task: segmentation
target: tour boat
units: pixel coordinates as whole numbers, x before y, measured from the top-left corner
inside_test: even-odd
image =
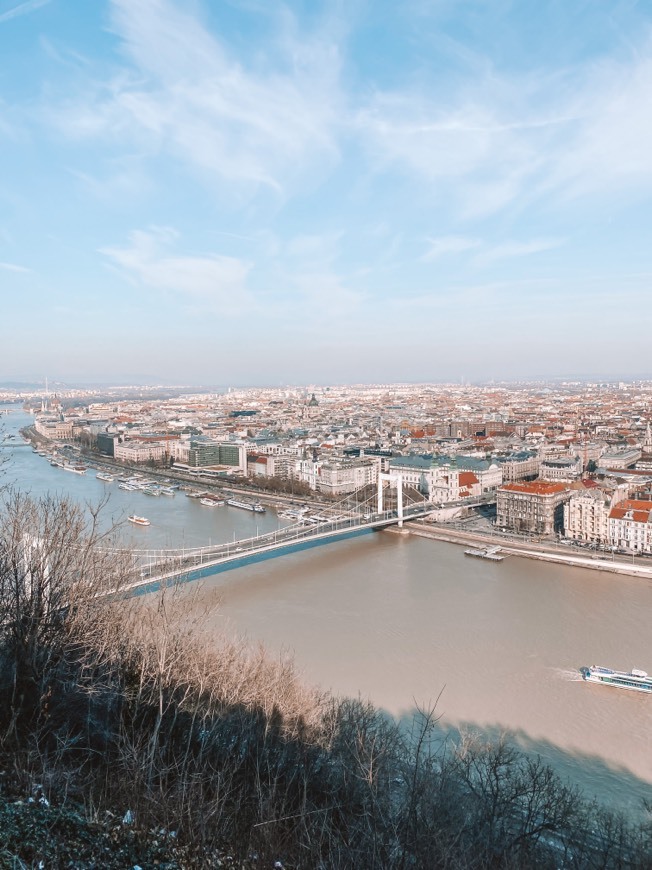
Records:
[[[642,692],[652,693],[652,679],[647,672],[634,668],[629,672],[622,672],[599,666],[583,667],[581,671],[584,680],[599,683],[610,686]]]
[[[95,474],[97,479],[108,483],[114,481],[114,477],[105,472],[99,471]]]
[[[266,509],[259,503],[253,503],[233,498],[227,499],[227,505],[259,513],[263,513]]]
[[[138,516],[136,515],[132,515],[127,518],[131,523],[143,526],[150,526],[150,520],[144,517]]]
[[[224,501],[223,499],[208,497],[204,497],[200,499],[200,504],[211,507],[224,505]]]

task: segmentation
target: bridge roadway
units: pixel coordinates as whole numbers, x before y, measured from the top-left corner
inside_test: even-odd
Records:
[[[356,536],[409,520],[421,518],[431,513],[434,507],[430,502],[404,508],[401,516],[394,510],[331,519],[318,524],[307,526],[298,524],[254,537],[209,547],[170,551],[155,551],[138,554],[140,578],[123,587],[123,591],[149,591],[149,587],[171,584],[180,579],[191,580],[221,572],[227,569],[281,555],[283,551],[297,551],[330,542]]]

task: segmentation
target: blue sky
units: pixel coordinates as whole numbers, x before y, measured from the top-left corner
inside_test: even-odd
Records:
[[[0,291],[2,302],[0,380],[22,378],[216,384],[411,381],[652,374],[652,4],[628,0],[387,0],[276,3],[271,0],[97,0],[0,0]]]

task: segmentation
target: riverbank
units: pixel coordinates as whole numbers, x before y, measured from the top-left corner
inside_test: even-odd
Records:
[[[639,577],[652,580],[652,565],[639,565],[621,560],[602,558],[594,554],[590,556],[578,555],[561,551],[560,547],[541,543],[523,542],[512,539],[497,539],[494,535],[470,532],[432,524],[409,522],[402,529],[393,529],[386,530],[395,533],[407,532],[420,537],[466,546],[480,544],[498,548],[499,553],[506,556],[510,555],[599,571]]]
[[[313,508],[327,510],[333,507],[332,503],[316,498],[314,494],[276,492],[249,485],[239,477],[227,478],[220,480],[200,478],[183,473],[172,467],[168,468],[152,467],[148,465],[137,465],[120,462],[102,454],[82,450],[76,445],[65,442],[56,442],[48,439],[36,432],[33,426],[20,428],[20,435],[34,447],[51,450],[60,449],[64,446],[72,447],[75,453],[75,457],[95,470],[100,470],[119,473],[123,475],[138,474],[160,480],[171,480],[184,485],[186,489],[192,488],[198,492],[221,493],[228,491],[234,494],[252,497],[264,504],[272,506],[286,507],[302,503],[308,504]]]

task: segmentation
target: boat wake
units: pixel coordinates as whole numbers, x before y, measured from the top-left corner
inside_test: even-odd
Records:
[[[577,681],[582,681],[583,679],[582,675],[579,669],[563,668],[555,668],[554,671],[560,679],[570,682]]]

